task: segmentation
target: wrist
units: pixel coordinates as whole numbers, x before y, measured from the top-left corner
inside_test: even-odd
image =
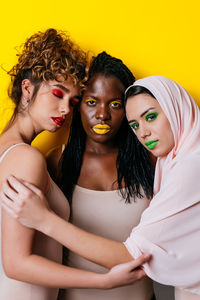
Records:
[[[55,214],[53,211],[49,210],[48,210],[43,214],[43,218],[41,222],[39,223],[38,224],[36,229],[41,232],[45,234],[45,235],[49,235],[51,233],[53,225],[54,225],[54,221],[53,221]]]
[[[108,290],[106,289],[111,289],[113,288],[112,281],[110,277],[109,271],[108,273],[100,274],[99,274],[101,277],[101,287],[99,288],[104,289]]]

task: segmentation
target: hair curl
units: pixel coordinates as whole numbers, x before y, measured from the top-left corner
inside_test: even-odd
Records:
[[[17,106],[21,99],[22,94],[21,85],[23,79],[28,79],[36,86],[40,85],[42,81],[56,80],[58,81],[65,80],[69,77],[71,78],[74,84],[81,84],[85,80],[87,60],[87,54],[79,48],[76,44],[72,42],[67,34],[62,31],[58,32],[57,30],[51,28],[43,32],[39,32],[29,37],[23,46],[22,54],[17,54],[18,58],[18,62],[8,73],[11,77],[11,84],[9,88],[8,93]]]

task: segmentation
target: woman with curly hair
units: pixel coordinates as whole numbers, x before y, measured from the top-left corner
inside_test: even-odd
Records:
[[[30,37],[26,42],[17,63],[9,73],[12,78],[10,94],[16,105],[15,112],[0,138],[0,182],[4,181],[10,173],[24,180],[29,181],[40,189],[45,194],[51,208],[63,219],[69,219],[69,206],[65,197],[50,177],[47,171],[45,160],[41,153],[30,145],[33,139],[44,130],[54,132],[62,126],[75,105],[79,101],[81,93],[80,86],[85,77],[85,70],[87,62],[86,55],[63,33],[58,33],[52,28],[43,33],[40,32]],[[1,241],[0,290],[0,298],[4,300],[16,299],[25,300],[57,300],[58,287],[101,288],[109,288],[131,283],[145,275],[143,270],[132,270],[150,257],[144,256],[136,262],[132,262],[113,269],[104,275],[75,269],[62,265],[62,246],[54,240],[34,230],[25,227],[14,220],[2,209],[1,218],[2,227],[1,234]],[[77,244],[81,243],[77,239]]]

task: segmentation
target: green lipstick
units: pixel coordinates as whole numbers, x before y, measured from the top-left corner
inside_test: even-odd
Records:
[[[146,142],[145,145],[151,150],[152,149],[157,145],[158,141],[151,140],[151,141]]]

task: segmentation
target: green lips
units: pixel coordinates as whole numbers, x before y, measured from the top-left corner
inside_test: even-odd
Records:
[[[157,145],[158,141],[151,140],[151,141],[146,142],[145,145],[150,149],[152,149]]]

